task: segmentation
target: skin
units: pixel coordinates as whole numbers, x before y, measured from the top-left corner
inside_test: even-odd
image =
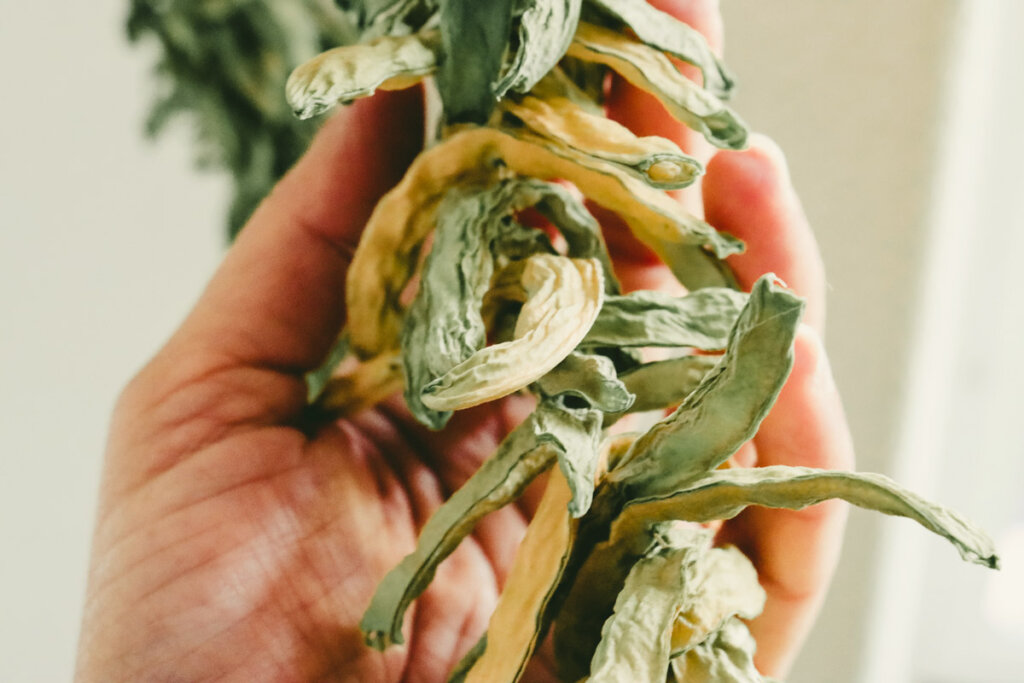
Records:
[[[442,566],[430,588],[411,609],[404,629],[408,644],[381,654],[363,647],[357,625],[379,579],[412,548],[418,531],[435,508],[471,474],[531,407],[519,397],[462,412],[439,434],[418,427],[396,399],[308,434],[297,428],[306,402],[302,373],[319,365],[344,321],[345,272],[360,231],[376,200],[396,183],[422,143],[422,94],[414,90],[380,94],[346,109],[326,124],[310,150],[259,208],[187,319],[153,360],[126,386],[113,416],[101,491],[76,679],[80,681],[440,681],[485,627],[540,490],[486,519]],[[747,288],[764,272],[773,271],[809,300],[807,322],[797,340],[795,370],[756,439],[735,456],[745,464],[852,468],[852,450],[843,412],[820,339],[824,317],[824,277],[820,257],[777,147],[758,137],[749,151],[715,154],[701,188],[679,198],[696,211],[703,204],[709,222],[748,241],[749,251],[730,262]],[[720,538],[742,548],[757,566],[769,598],[764,614],[750,625],[759,643],[757,664],[766,675],[785,675],[820,606],[838,554],[845,509],[828,502],[798,513],[753,509],[721,527]],[[643,94],[615,81],[608,113],[640,133],[664,135],[706,158],[710,150]],[[666,271],[610,217],[602,215],[626,287],[669,287]],[[722,46],[717,4],[695,0],[654,3],[703,30],[714,46]],[[554,680],[542,651],[525,680]]]

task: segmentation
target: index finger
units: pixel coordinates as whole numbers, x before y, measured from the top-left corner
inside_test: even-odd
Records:
[[[744,241],[747,247],[744,253],[729,257],[728,262],[741,286],[748,290],[761,275],[772,271],[797,293],[807,299],[804,321],[823,336],[825,321],[825,278],[824,267],[814,235],[792,184],[783,154],[774,142],[762,135],[752,135],[750,149],[736,152],[719,151],[708,165],[702,186],[706,220],[717,229],[733,235]]]

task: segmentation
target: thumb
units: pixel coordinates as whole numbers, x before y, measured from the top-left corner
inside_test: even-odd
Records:
[[[344,109],[326,124],[305,155],[259,207],[171,344],[198,347],[240,365],[276,368],[299,374],[319,365],[344,322],[344,291],[347,268],[362,229],[380,197],[398,182],[407,166],[423,146],[423,92],[417,88],[399,92],[381,93]]]
[[[279,424],[292,419],[305,405],[304,373],[322,363],[344,321],[345,281],[351,253],[378,198],[396,184],[423,144],[422,94],[419,88],[395,93],[384,93],[343,110],[324,126],[305,155],[257,209],[190,314],[168,343],[123,391],[116,409],[107,459],[129,481],[166,468],[203,445],[222,438],[232,430],[258,424]],[[147,457],[137,457],[140,443]]]

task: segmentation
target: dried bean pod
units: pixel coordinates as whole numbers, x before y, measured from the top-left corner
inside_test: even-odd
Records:
[[[435,32],[397,37],[384,36],[369,44],[345,46],[328,50],[295,69],[286,83],[286,98],[297,116],[303,120],[318,115],[340,104],[345,104],[362,97],[373,95],[376,90],[397,90],[411,87],[436,70],[437,63],[436,54],[438,37]]]
[[[728,149],[741,149],[746,146],[748,132],[746,126],[735,113],[713,94],[683,76],[663,53],[611,30],[581,22],[574,40],[568,51],[569,56],[606,65],[636,87],[657,97],[671,114],[691,128],[702,133],[708,141],[717,146]]]
[[[519,119],[534,132],[583,154],[587,154],[622,167],[649,185],[659,189],[679,189],[690,185],[705,171],[699,161],[683,153],[676,144],[665,138],[654,136],[638,137],[627,128],[610,119],[587,111],[566,98],[540,98],[527,96],[518,101],[506,100],[504,110]]]
[[[522,285],[527,296],[517,322],[513,340],[484,348],[424,388],[422,394],[423,404],[434,410],[459,410],[501,398],[529,385],[558,365],[583,339],[600,310],[604,287],[599,263],[595,260],[571,259],[558,256],[539,254],[525,260],[522,275]]]

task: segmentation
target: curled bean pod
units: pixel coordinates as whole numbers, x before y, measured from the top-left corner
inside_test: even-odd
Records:
[[[396,37],[384,36],[369,44],[339,47],[322,53],[293,71],[286,85],[286,97],[298,117],[305,119],[318,115],[338,105],[371,95],[377,90],[398,90],[413,86],[436,69],[437,63],[435,51],[438,37],[434,32]]]
[[[522,286],[527,296],[517,322],[513,340],[484,348],[423,389],[423,403],[433,410],[459,410],[503,397],[525,387],[538,379],[564,360],[585,336],[600,309],[604,290],[600,264],[595,260],[571,259],[558,256],[539,254],[525,260],[522,275]]]

